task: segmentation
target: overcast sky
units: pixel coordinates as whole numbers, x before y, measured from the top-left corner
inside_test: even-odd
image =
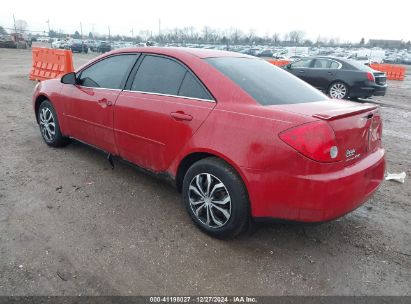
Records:
[[[206,25],[220,29],[238,28],[245,32],[254,29],[259,35],[278,33],[283,34],[292,30],[303,30],[308,38],[315,40],[319,36],[330,38],[340,37],[340,41],[358,41],[364,36],[366,40],[374,38],[411,40],[410,3],[406,0],[377,1],[373,0],[317,0],[295,1],[290,0],[276,1],[263,0],[255,1],[209,0],[205,1],[185,0],[150,0],[140,1],[136,0],[98,1],[94,0],[72,1],[46,0],[37,1],[7,0],[1,2],[0,25],[4,27],[13,27],[13,12],[17,19],[23,19],[27,21],[30,30],[42,31],[47,29],[46,19],[50,20],[51,29],[72,33],[76,30],[80,31],[80,22],[82,22],[84,35],[93,30],[101,34],[108,34],[108,24],[112,35],[129,35],[132,28],[135,34],[142,30],[152,30],[154,35],[158,33],[158,23],[161,18],[161,29],[178,27],[193,26],[200,30]]]

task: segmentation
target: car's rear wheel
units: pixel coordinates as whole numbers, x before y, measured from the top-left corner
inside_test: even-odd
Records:
[[[58,147],[64,146],[68,144],[69,140],[68,138],[63,136],[60,130],[60,126],[58,120],[57,115],[53,106],[50,101],[45,100],[39,105],[38,116],[38,120],[41,133],[44,140],[49,146]]]
[[[248,195],[243,182],[237,172],[223,160],[212,157],[198,161],[191,166],[185,175],[182,188],[183,194],[183,199],[189,214],[193,221],[201,230],[214,237],[221,238],[231,238],[236,236],[245,231],[250,218],[249,213],[249,204]]]
[[[335,82],[330,85],[328,93],[329,94],[331,98],[338,99],[345,99],[348,97],[348,93],[349,93],[348,87],[345,83],[341,82]]]

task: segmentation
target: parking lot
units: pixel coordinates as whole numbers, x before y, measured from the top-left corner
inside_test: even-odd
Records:
[[[0,295],[239,295],[411,295],[411,215],[411,76],[404,81],[390,81],[387,96],[375,98],[371,101],[380,104],[384,123],[384,143],[387,153],[387,172],[407,172],[405,184],[385,180],[374,197],[360,208],[343,218],[319,225],[290,224],[286,223],[258,225],[252,233],[230,241],[215,240],[200,232],[192,223],[176,190],[162,181],[149,176],[124,163],[116,161],[114,171],[103,153],[75,141],[63,149],[50,148],[43,142],[32,110],[31,99],[35,83],[27,79],[31,64],[31,50],[0,49],[0,130],[0,281]],[[96,55],[90,54],[74,54],[74,64],[78,67]]]

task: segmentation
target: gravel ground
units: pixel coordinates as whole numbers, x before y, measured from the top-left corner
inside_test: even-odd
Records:
[[[411,295],[411,237],[410,228],[411,182],[411,79],[401,82],[390,82],[388,95],[372,101],[382,105],[384,124],[384,142],[387,152],[387,171],[392,172],[406,172],[408,176],[404,184],[385,182],[372,199],[355,211],[341,219],[319,225],[285,224],[260,225],[254,233],[229,241],[211,239],[194,227],[185,211],[178,193],[166,183],[146,175],[120,161],[112,171],[104,154],[78,142],[74,142],[64,149],[49,148],[43,143],[32,111],[31,98],[35,83],[27,79],[31,63],[30,50],[16,50],[0,49],[0,129],[0,280],[0,295],[310,295]],[[82,55],[75,54],[74,59],[76,67],[93,58],[94,54]]]

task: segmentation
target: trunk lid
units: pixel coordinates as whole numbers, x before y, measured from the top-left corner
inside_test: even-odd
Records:
[[[380,114],[377,106],[366,104],[361,104],[345,101],[336,101],[330,100],[326,101],[300,104],[292,104],[279,106],[284,110],[312,117],[312,118],[326,121],[334,131],[338,146],[339,153],[347,166],[363,158],[381,146],[381,142],[382,124]]]

